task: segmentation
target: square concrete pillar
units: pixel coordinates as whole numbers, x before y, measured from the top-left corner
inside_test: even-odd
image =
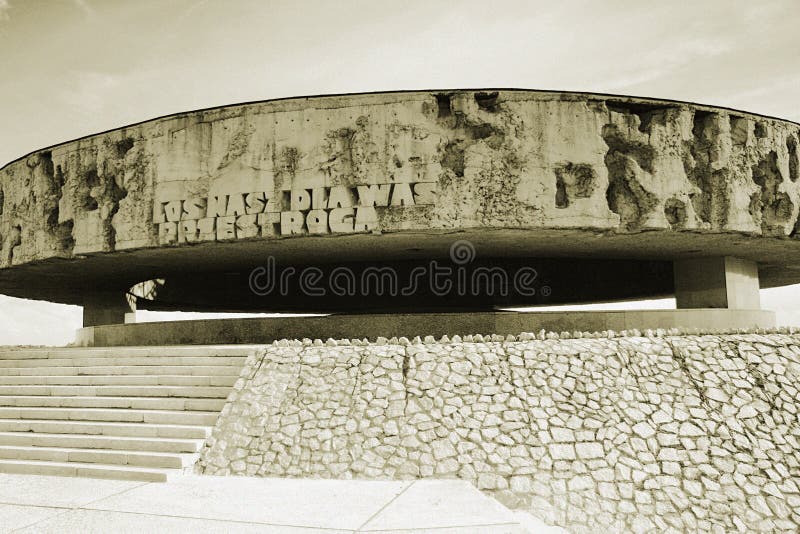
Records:
[[[115,324],[122,324],[126,322],[126,315],[133,311],[125,292],[98,292],[85,295],[83,301],[83,327]]]
[[[705,308],[760,309],[759,281],[757,264],[751,261],[733,257],[713,257],[674,261],[673,266],[675,293],[677,308]]]

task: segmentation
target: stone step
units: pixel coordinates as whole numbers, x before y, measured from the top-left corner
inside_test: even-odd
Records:
[[[233,385],[237,378],[233,376],[165,375],[104,375],[82,376],[71,375],[63,376],[58,375],[42,376],[4,376],[0,372],[0,386],[5,385],[158,385],[181,386],[222,386],[229,387]]]
[[[33,396],[0,396],[0,406],[35,407],[66,407],[79,408],[83,407],[106,408],[125,408],[151,410],[220,411],[225,403],[225,399],[205,398],[153,397],[57,396],[31,395]]]
[[[142,357],[213,357],[217,358],[240,357],[249,355],[255,347],[246,345],[218,346],[200,346],[164,346],[142,347],[111,347],[89,348],[78,347],[68,348],[32,348],[22,349],[6,348],[0,349],[0,360],[18,359],[22,360],[45,359],[98,358]]]
[[[142,467],[154,467],[180,469],[193,465],[197,458],[198,454],[169,454],[124,450],[85,449],[79,448],[31,446],[12,446],[0,445],[0,459],[25,460],[36,460],[52,462],[71,462],[112,465],[124,465]]]
[[[245,363],[246,357],[227,357],[223,358],[209,357],[154,357],[120,357],[113,360],[106,358],[80,358],[58,359],[0,359],[0,368],[33,367],[66,367],[70,366],[91,367],[107,365],[111,363],[122,366],[137,366],[141,365],[152,366],[234,366],[240,369]]]
[[[73,421],[100,421],[160,424],[198,425],[211,426],[215,424],[219,413],[215,411],[183,411],[161,410],[110,409],[102,408],[58,408],[36,407],[0,407],[0,419],[68,420]]]
[[[109,478],[128,480],[163,481],[172,473],[184,473],[194,464],[248,356],[255,347],[237,346],[175,346],[156,347],[0,349],[0,473],[12,473]]]
[[[59,476],[76,476],[85,477],[156,482],[165,482],[171,474],[180,473],[180,471],[162,468],[147,468],[131,466],[113,466],[87,463],[67,462],[51,462],[31,460],[11,460],[1,459],[0,464],[0,473],[31,474]]]
[[[194,375],[203,376],[230,376],[239,377],[239,366],[231,365],[133,365],[129,366],[103,365],[101,366],[50,366],[28,367],[6,367],[0,368],[0,376],[65,376],[126,375],[173,375],[190,376]]]
[[[17,432],[0,432],[0,446],[30,447],[63,447],[85,449],[100,449],[140,451],[166,453],[195,453],[199,451],[204,440],[149,437],[91,436],[68,434],[48,434]]]
[[[156,437],[186,439],[205,439],[211,435],[212,428],[208,426],[155,424],[137,423],[125,423],[49,420],[40,420],[30,419],[22,420],[0,419],[0,432],[17,432],[55,434],[73,434],[89,436],[111,436],[149,438]]]
[[[122,396],[153,397],[226,398],[231,389],[230,387],[202,386],[198,387],[182,386],[65,386],[15,385],[17,386],[0,386],[0,396],[29,396],[33,395],[76,396]]]

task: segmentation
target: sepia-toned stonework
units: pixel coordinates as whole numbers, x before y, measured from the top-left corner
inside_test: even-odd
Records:
[[[800,207],[797,124],[724,109],[675,102],[585,94],[521,91],[411,92],[299,98],[230,106],[168,116],[37,151],[0,169],[0,266],[9,270],[0,279],[7,293],[24,295],[27,290],[15,282],[14,269],[58,258],[80,261],[54,263],[51,268],[66,276],[82,262],[101,278],[123,276],[91,258],[124,250],[127,282],[138,282],[154,275],[147,250],[205,245],[207,253],[197,263],[214,264],[214,255],[235,242],[285,239],[312,240],[297,258],[338,253],[336,243],[358,243],[376,257],[386,253],[369,246],[384,235],[408,235],[407,244],[456,230],[505,239],[503,246],[516,242],[520,252],[534,251],[545,234],[559,242],[546,250],[568,256],[586,251],[587,242],[605,257],[648,257],[653,237],[645,230],[658,232],[661,254],[678,256],[696,248],[718,255],[732,255],[730,235],[746,240],[737,253],[765,265],[761,285],[775,285],[800,280],[800,275],[781,268],[800,255],[794,238]],[[607,249],[594,238],[600,234],[619,244]],[[65,290],[57,299],[73,302],[77,298]],[[364,240],[352,242],[350,234],[364,234]]]
[[[206,474],[338,478],[462,478],[506,504],[574,532],[796,532],[800,521],[800,444],[798,376],[800,372],[800,339],[796,334],[640,335],[617,337],[612,333],[476,336],[417,339],[280,341],[250,356],[202,453],[199,469]]]

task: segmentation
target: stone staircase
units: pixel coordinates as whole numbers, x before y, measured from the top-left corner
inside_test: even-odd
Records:
[[[252,346],[172,346],[164,347],[63,348],[43,349],[0,349],[0,473],[19,473],[151,481],[165,481],[170,474],[190,471],[211,431]]]

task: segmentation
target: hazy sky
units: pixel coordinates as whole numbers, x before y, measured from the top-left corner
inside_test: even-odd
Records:
[[[608,92],[686,100],[731,107],[800,121],[800,0],[696,0],[688,3],[639,0],[544,1],[384,0],[277,1],[195,0],[0,0],[0,166],[32,150],[81,136],[170,113],[249,100],[312,94],[385,90],[472,87],[511,87]],[[0,343],[62,343],[70,340],[80,323],[80,308],[0,298]],[[762,291],[765,308],[800,311],[800,288]]]

